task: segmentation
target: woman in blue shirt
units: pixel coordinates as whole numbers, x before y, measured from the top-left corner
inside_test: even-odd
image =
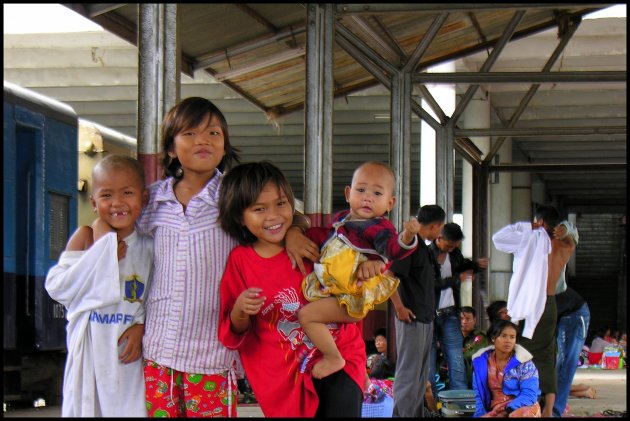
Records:
[[[532,360],[532,355],[524,348],[516,343],[517,333],[517,326],[508,320],[498,320],[491,328],[490,339],[494,345],[481,349],[473,355],[473,385],[476,401],[476,408],[475,417],[541,417],[541,409],[537,401],[540,392],[538,371]]]

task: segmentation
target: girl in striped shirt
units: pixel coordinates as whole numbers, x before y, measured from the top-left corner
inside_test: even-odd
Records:
[[[219,284],[229,253],[237,242],[222,230],[217,220],[219,189],[224,170],[239,160],[238,150],[230,145],[226,119],[213,103],[203,98],[193,97],[184,100],[170,110],[164,119],[161,130],[162,160],[164,179],[151,184],[149,202],[137,224],[139,232],[154,236],[154,269],[152,283],[146,301],[145,334],[143,340],[144,371],[148,414],[152,417],[217,417],[236,416],[236,369],[242,370],[237,352],[224,347],[217,338],[219,319]]]

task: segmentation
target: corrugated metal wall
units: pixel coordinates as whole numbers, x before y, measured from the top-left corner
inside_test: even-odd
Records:
[[[591,314],[590,330],[595,330],[601,326],[617,327],[618,313],[622,312],[625,317],[625,292],[621,298],[619,294],[620,277],[625,284],[625,278],[622,274],[622,251],[621,246],[626,244],[622,241],[626,227],[621,226],[622,214],[583,214],[578,216],[576,222],[579,233],[580,240],[576,250],[576,276],[569,278],[568,283],[587,300]]]

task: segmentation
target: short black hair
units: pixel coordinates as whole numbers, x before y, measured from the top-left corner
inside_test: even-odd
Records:
[[[379,328],[375,330],[374,334],[374,338],[376,338],[378,336],[382,336],[386,338],[387,338],[386,329],[384,328]]]
[[[500,309],[507,308],[507,302],[502,300],[498,300],[493,302],[486,308],[486,310],[490,323],[492,323],[500,318],[498,314]]]
[[[137,159],[130,156],[117,154],[109,154],[102,159],[92,168],[92,183],[97,178],[99,171],[108,171],[108,170],[125,168],[130,170],[137,175],[143,189],[145,189],[145,177],[144,166]]]
[[[468,313],[472,314],[476,319],[476,311],[473,307],[469,306],[463,306],[462,308],[461,306],[460,312],[464,313]]]
[[[294,195],[290,184],[280,169],[269,161],[262,161],[237,165],[226,173],[221,183],[219,200],[218,204],[219,210],[219,221],[222,229],[228,234],[234,238],[242,245],[254,243],[257,239],[242,222],[244,210],[254,203],[267,183],[272,182],[285,194],[293,211],[295,210]]]
[[[445,211],[438,205],[424,205],[418,210],[417,217],[419,223],[425,224],[429,224],[438,222],[441,223],[445,221],[446,215]]]
[[[510,327],[514,328],[518,336],[519,329],[517,325],[512,322],[508,320],[499,319],[493,323],[488,330],[487,337],[492,340],[497,338],[502,333],[505,328]]]
[[[463,239],[464,235],[462,231],[460,226],[456,223],[451,222],[444,225],[441,232],[441,236],[448,241],[459,241]]]
[[[560,213],[556,208],[550,205],[540,205],[535,209],[534,215],[537,220],[541,220],[551,229],[557,226],[561,221]]]

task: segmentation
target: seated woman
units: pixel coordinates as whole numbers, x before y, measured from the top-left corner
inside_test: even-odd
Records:
[[[596,331],[591,343],[588,356],[590,365],[597,365],[601,363],[603,352],[605,347],[615,345],[609,340],[606,339],[610,337],[610,328],[606,326],[605,327],[601,327]]]
[[[541,409],[537,401],[540,394],[538,372],[532,360],[532,355],[524,348],[516,343],[517,333],[517,326],[508,320],[498,320],[493,325],[490,334],[491,341],[494,345],[481,349],[473,356],[473,388],[476,400],[476,406],[475,417],[541,417]]]

